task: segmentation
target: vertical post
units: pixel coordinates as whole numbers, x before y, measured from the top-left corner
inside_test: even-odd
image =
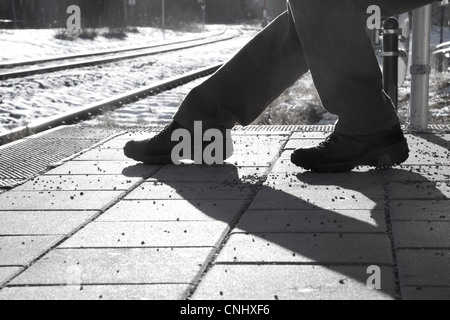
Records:
[[[206,1],[208,0],[203,0],[202,13],[203,30],[204,31],[205,31],[206,21],[206,8],[207,4]]]
[[[391,17],[384,22],[383,27],[383,75],[384,89],[391,99],[396,108],[398,109],[398,78],[399,38],[398,34],[399,24],[398,19]]]
[[[411,129],[420,131],[428,129],[428,115],[429,93],[429,76],[431,71],[430,60],[430,47],[431,25],[431,17],[432,5],[426,6],[413,11],[413,33],[412,54],[411,77],[411,90],[410,113],[410,125]]]
[[[206,19],[206,0],[197,0],[197,2],[199,5],[202,11],[202,31],[205,31]]]
[[[123,19],[124,17],[124,22],[123,22],[125,29],[128,25],[128,0],[123,0],[123,6],[124,14]]]
[[[134,0],[129,0],[129,15],[130,21],[129,25],[132,27],[136,25],[135,22],[135,12],[134,10],[136,5],[136,1]]]
[[[440,39],[439,44],[442,44],[444,41],[443,37],[444,31],[444,27],[445,9],[445,5],[446,5],[443,0],[440,5],[441,6],[440,29]],[[445,54],[443,53],[438,55],[438,72],[444,72],[444,66]]]
[[[379,29],[373,29],[374,45],[379,46],[381,41],[380,38],[381,34],[381,30]]]
[[[163,39],[165,39],[165,0],[162,0],[162,25]]]
[[[263,14],[262,12],[263,16],[263,21],[262,26],[265,27],[268,25],[268,13],[267,0],[264,0],[263,7]]]

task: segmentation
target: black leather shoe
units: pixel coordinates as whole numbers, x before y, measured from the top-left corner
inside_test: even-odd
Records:
[[[295,150],[291,157],[291,161],[296,165],[305,169],[320,172],[345,172],[353,170],[356,166],[372,166],[378,168],[390,167],[401,164],[407,160],[409,156],[409,150],[407,141],[400,126],[398,125],[389,130],[374,134],[359,136],[349,136],[336,133],[332,133],[327,139],[316,147]]]
[[[168,125],[158,134],[153,138],[141,141],[131,141],[126,144],[124,148],[124,153],[127,157],[139,162],[152,165],[169,164],[173,163],[172,154],[173,148],[181,142],[177,141],[172,141],[172,133],[178,129],[186,129],[176,122],[173,121]],[[233,152],[233,146],[231,137],[226,130],[222,131],[223,139],[223,160],[229,158]],[[193,140],[194,134],[190,131],[192,139],[191,150],[191,154],[186,156],[183,160],[194,160],[194,142]],[[204,150],[212,142],[202,142],[202,150]]]

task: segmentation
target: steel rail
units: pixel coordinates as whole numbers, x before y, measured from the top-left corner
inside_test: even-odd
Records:
[[[64,60],[74,59],[114,54],[132,51],[144,50],[156,48],[166,46],[197,41],[220,36],[225,34],[226,30],[222,31],[222,32],[202,37],[188,39],[169,42],[163,42],[152,45],[146,46],[138,46],[112,50],[107,50],[84,53],[71,54],[55,56],[29,60],[17,60],[0,63],[0,69],[8,69],[25,66],[34,65],[41,63],[46,63],[59,61]]]
[[[127,54],[113,57],[86,60],[86,61],[66,63],[52,66],[40,67],[16,71],[0,73],[0,80],[5,80],[15,78],[19,78],[32,75],[49,73],[62,70],[73,69],[88,66],[104,64],[121,60],[136,58],[144,56],[154,55],[164,53],[182,50],[186,49],[229,40],[236,38],[239,35],[233,35],[231,36],[221,37],[217,39],[209,40],[198,40],[187,45],[183,44],[171,45],[163,49],[157,49],[144,52]]]
[[[92,103],[86,106],[69,111],[62,114],[33,122],[26,126],[22,126],[6,133],[0,135],[0,146],[62,125],[68,125],[77,123],[92,118],[93,116],[117,109],[126,104],[140,100],[146,97],[154,95],[169,90],[197,79],[211,74],[218,70],[223,64],[218,64],[183,74],[183,75],[163,80],[151,85],[133,90],[98,102]]]

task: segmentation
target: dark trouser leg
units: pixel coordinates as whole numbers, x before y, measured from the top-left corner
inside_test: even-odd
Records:
[[[183,126],[191,129],[193,121],[202,120],[204,127],[214,127],[231,128],[237,123],[248,125],[261,114],[266,107],[281,94],[301,76],[308,71],[306,62],[291,15],[285,12],[247,44],[240,52],[217,72],[202,84],[194,89],[187,95],[174,119]]]
[[[303,49],[316,86],[324,106],[328,111],[339,116],[339,120],[336,127],[338,133],[349,135],[364,135],[389,129],[399,122],[391,101],[382,89],[382,75],[371,43],[364,27],[368,17],[366,10],[368,5],[379,5],[385,14],[392,14],[410,10],[432,2],[432,0],[399,0],[395,1],[379,0],[364,1],[348,0],[289,0],[289,4]]]
[[[364,13],[369,5],[379,5],[386,15],[394,14],[410,10],[432,2],[432,0],[289,0],[289,11],[278,18],[247,45],[240,52],[212,77],[190,92],[182,104],[174,119],[185,127],[191,128],[194,121],[201,120],[206,127],[215,127],[230,128],[237,122],[243,125],[249,124],[279,95],[305,72],[310,69],[323,104],[328,111],[340,117],[335,131],[343,134],[354,135],[369,134],[387,129],[398,123],[398,118],[394,110],[392,103],[382,89],[382,76],[372,47],[364,28],[368,16]]]

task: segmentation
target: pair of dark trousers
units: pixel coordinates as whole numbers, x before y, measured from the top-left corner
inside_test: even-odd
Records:
[[[367,8],[372,5],[379,6],[384,17],[409,11],[434,2],[434,0],[287,0],[287,10],[257,35],[228,62],[206,81],[191,91],[182,102],[174,120],[186,127],[192,129],[194,121],[202,121],[204,127],[211,127],[229,129],[236,124],[249,125],[280,95],[306,72],[310,71],[324,108],[339,117],[335,131],[347,135],[362,135],[378,132],[395,126],[399,121],[392,102],[383,90],[382,75],[372,44],[365,28],[368,17]]]

